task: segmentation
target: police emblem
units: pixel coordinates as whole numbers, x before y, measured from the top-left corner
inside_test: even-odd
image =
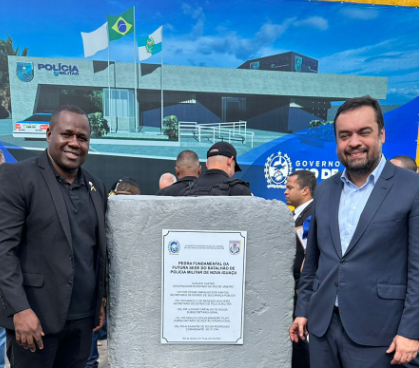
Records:
[[[153,53],[155,49],[155,42],[153,38],[152,37],[148,37],[146,41],[146,43],[145,48],[147,53],[153,54]]]
[[[230,254],[235,255],[239,254],[240,252],[240,248],[241,242],[239,241],[231,241],[230,240],[229,245]]]
[[[285,189],[288,177],[292,171],[292,165],[291,160],[287,154],[282,155],[279,151],[276,156],[275,153],[268,157],[265,167],[264,171],[267,182],[268,183],[267,188]]]
[[[25,82],[29,82],[33,79],[34,75],[34,70],[33,63],[31,62],[17,62],[17,68],[16,70],[17,76],[21,81]]]
[[[176,255],[179,254],[180,250],[180,244],[177,240],[173,240],[169,242],[168,247],[169,253],[172,254]]]

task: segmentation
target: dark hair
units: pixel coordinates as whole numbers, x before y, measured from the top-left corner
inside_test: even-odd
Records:
[[[367,95],[367,96],[358,97],[354,98],[348,100],[338,108],[338,110],[334,119],[334,124],[335,136],[336,134],[336,122],[340,114],[365,106],[369,106],[373,108],[375,112],[376,116],[376,120],[379,130],[379,134],[384,128],[384,119],[381,108],[377,100]]]
[[[312,196],[314,193],[314,191],[317,184],[317,180],[314,173],[308,170],[297,170],[289,175],[289,177],[293,176],[297,176],[296,182],[298,183],[301,189],[305,187],[308,187]]]
[[[398,155],[394,157],[393,156],[392,160],[394,159],[399,161],[402,163],[402,167],[409,170],[416,172],[418,168],[415,160],[409,156],[403,155]]]
[[[90,126],[90,122],[88,118],[86,113],[80,108],[78,106],[72,105],[62,105],[55,109],[54,111],[51,118],[49,126],[50,126],[50,130],[52,130],[58,121],[59,116],[61,112],[66,111],[86,116],[87,119],[89,123],[89,128]]]
[[[188,164],[188,166],[191,164],[198,164],[199,166],[199,160],[198,155],[193,151],[189,150],[185,150],[181,152],[180,152],[177,157],[176,164],[178,166],[182,163]]]
[[[124,177],[119,180],[113,184],[111,191],[115,194],[126,194],[139,195],[140,193],[140,188],[138,184],[135,180],[130,177]]]

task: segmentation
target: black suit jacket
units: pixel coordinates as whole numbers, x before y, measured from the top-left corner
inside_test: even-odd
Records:
[[[0,165],[0,326],[13,329],[13,315],[18,312],[30,308],[36,313],[46,334],[56,333],[61,330],[65,323],[71,298],[74,274],[73,252],[70,226],[64,200],[60,191],[59,184],[49,163],[46,151],[38,157],[11,164]],[[101,299],[104,294],[106,257],[105,214],[107,199],[105,187],[101,181],[83,170],[85,182],[90,184],[90,193],[97,215],[98,223],[96,271],[95,325],[97,325],[101,303]]]
[[[297,290],[301,272],[300,273],[301,268],[304,258],[304,250],[300,242],[297,237],[296,242],[296,256],[294,262],[294,269],[295,289]],[[295,221],[295,226],[297,227],[302,226],[308,217],[312,216],[313,210],[313,206],[314,202],[312,201],[298,216]]]

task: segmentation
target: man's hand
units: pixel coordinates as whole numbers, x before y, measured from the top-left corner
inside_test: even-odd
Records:
[[[419,344],[419,340],[406,338],[402,336],[396,335],[391,344],[389,349],[385,352],[389,354],[394,352],[394,356],[391,362],[392,365],[399,364],[404,364],[408,363],[416,357],[418,353]]]
[[[98,331],[103,327],[105,320],[106,315],[105,308],[105,304],[103,301],[102,303],[99,316],[99,322],[98,326],[96,326],[93,330],[93,332],[97,332]]]
[[[296,317],[289,331],[291,341],[298,343],[299,339],[304,340],[308,334],[307,325],[307,318],[301,317]]]
[[[45,336],[40,321],[32,309],[26,309],[14,315],[13,320],[14,324],[17,343],[27,349],[29,348],[32,353],[36,351],[35,341],[40,350],[44,348],[42,337]]]

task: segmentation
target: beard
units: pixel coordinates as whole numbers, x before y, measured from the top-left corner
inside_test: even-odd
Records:
[[[341,162],[345,167],[349,175],[356,176],[362,176],[370,174],[378,165],[381,159],[381,144],[375,153],[368,150],[368,148],[352,150],[347,150],[342,154],[338,152],[338,157]],[[351,153],[352,151],[361,152],[365,153],[365,157],[353,160],[348,160],[346,155]]]

